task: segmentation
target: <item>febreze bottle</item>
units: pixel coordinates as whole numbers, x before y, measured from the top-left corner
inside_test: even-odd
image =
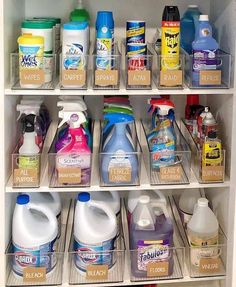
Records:
[[[57,152],[56,161],[56,166],[58,173],[61,168],[75,168],[80,169],[81,177],[81,184],[85,184],[89,182],[90,178],[91,158],[91,151],[87,143],[87,141],[82,125],[86,122],[86,118],[83,112],[71,111],[61,111],[63,114],[63,119],[58,127],[59,129],[64,123],[69,122],[69,133],[71,138],[70,142]]]
[[[138,175],[138,160],[137,155],[133,146],[127,136],[127,125],[134,122],[133,116],[123,114],[126,120],[121,122],[116,122],[114,125],[114,131],[112,136],[109,142],[106,147],[103,151],[101,156],[102,178],[103,182],[107,184],[113,184],[115,183],[119,185],[126,184],[131,184],[136,182]],[[112,114],[107,114],[103,117],[110,119],[115,115]]]
[[[148,133],[147,139],[149,144],[149,148],[151,152],[151,163],[153,168],[159,168],[162,166],[167,166],[173,164],[175,159],[174,153],[176,146],[175,140],[176,138],[172,124],[172,123],[168,115],[169,111],[174,108],[174,104],[169,100],[158,99],[151,103],[156,106],[154,107],[158,107],[158,121],[157,126],[149,135]]]
[[[179,65],[180,61],[179,57],[180,43],[180,18],[179,11],[177,6],[165,6],[162,17],[162,30],[161,53],[161,69],[165,71],[166,70],[174,70],[179,69]]]

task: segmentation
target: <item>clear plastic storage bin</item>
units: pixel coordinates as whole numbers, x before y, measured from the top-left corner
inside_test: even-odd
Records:
[[[119,89],[120,87],[120,78],[121,58],[121,54],[120,52],[117,44],[115,44],[114,49],[114,54],[108,57],[108,56],[97,56],[95,51],[92,56],[93,66],[93,89]],[[105,65],[109,66],[105,69],[104,67]]]
[[[192,168],[196,177],[200,184],[201,183],[219,183],[224,182],[225,178],[225,155],[226,151],[222,148],[221,153],[222,157],[221,164],[216,166],[204,166],[202,162],[202,151],[198,149],[198,147],[189,131],[188,130],[186,125],[185,124],[184,120],[182,120],[181,125],[181,130],[186,140],[191,148],[192,154]]]
[[[131,132],[134,145],[134,152],[119,152],[115,153],[103,152],[102,147],[103,140],[102,135],[100,141],[99,156],[100,183],[100,186],[135,186],[140,184],[141,159],[142,150],[138,139],[136,130],[135,125],[131,125]],[[109,163],[107,169],[104,169],[105,163]],[[100,133],[102,134],[102,129]],[[132,162],[134,163],[132,167]]]
[[[189,273],[191,277],[205,277],[226,276],[226,266],[227,244],[227,239],[222,229],[220,227],[219,230],[218,245],[212,245],[197,247],[192,247],[189,243],[186,229],[183,226],[179,213],[178,208],[179,197],[180,196],[176,195],[170,198],[172,206],[176,221],[184,237],[184,241],[186,242],[186,260]]]
[[[60,88],[63,89],[76,89],[80,90],[83,89],[87,89],[88,85],[88,74],[89,60],[89,56],[71,54],[71,55],[66,54],[66,55],[61,54],[60,57]]]
[[[180,184],[188,184],[190,180],[191,168],[191,151],[176,122],[175,121],[174,126],[176,137],[176,150],[168,152],[166,151],[151,152],[149,146],[147,139],[147,135],[150,129],[148,127],[148,122],[143,120],[142,124],[143,128],[143,132],[141,134],[142,140],[141,138],[142,146],[145,145],[146,146],[145,151],[146,155],[144,159],[149,176],[151,185]],[[167,163],[161,161],[162,158],[169,159]],[[160,158],[160,164],[156,166],[155,162]]]
[[[57,64],[58,58],[57,60],[58,55],[56,54],[46,55],[41,59],[42,65],[40,68],[34,68],[32,63],[33,59],[27,59],[25,63],[19,63],[19,53],[11,53],[10,55],[11,75],[10,73],[11,83],[11,88],[15,90],[24,89],[28,89],[51,90],[55,89],[57,78]],[[20,65],[23,67],[20,70]],[[27,62],[30,61],[30,63]]]
[[[230,88],[231,66],[231,55],[219,49],[219,53],[216,57],[216,69],[207,69],[199,71],[199,76],[196,80],[193,71],[193,55],[191,55],[186,52],[185,53],[186,64],[185,65],[185,79],[188,86],[193,89],[198,89],[202,88],[205,89],[209,89],[213,88],[215,89]]]

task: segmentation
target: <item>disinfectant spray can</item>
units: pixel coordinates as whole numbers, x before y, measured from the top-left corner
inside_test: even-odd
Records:
[[[180,18],[179,11],[177,6],[165,6],[165,8],[163,12],[162,21],[162,30],[161,53],[162,58],[161,63],[161,69],[164,70],[174,70],[179,69],[179,65],[180,61],[179,57],[180,43]]]

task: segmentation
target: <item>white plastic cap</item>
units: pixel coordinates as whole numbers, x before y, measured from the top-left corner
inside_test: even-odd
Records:
[[[203,207],[207,207],[208,205],[208,200],[205,198],[199,198],[198,201],[198,206]]]
[[[198,8],[198,5],[188,5],[188,8]]]
[[[144,196],[140,196],[139,201],[139,202],[143,204],[147,204],[150,203],[150,197],[146,195],[142,195]]]
[[[200,15],[199,20],[200,21],[209,21],[209,19],[208,15]]]

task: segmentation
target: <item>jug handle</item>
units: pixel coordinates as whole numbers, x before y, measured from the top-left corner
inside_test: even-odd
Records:
[[[58,223],[57,219],[55,215],[48,207],[37,205],[33,203],[29,203],[28,205],[28,209],[30,209],[38,211],[44,214],[48,219],[48,220],[52,225],[52,227],[58,230]]]
[[[60,202],[60,210],[61,208],[61,200],[59,194],[56,192],[50,192],[50,194],[54,201],[59,202]]]
[[[154,192],[158,195],[160,199],[157,201],[159,201],[164,204],[166,205],[166,199],[162,192],[159,190],[155,190]]]
[[[116,223],[116,216],[111,208],[104,203],[93,200],[92,200],[90,201],[89,201],[88,205],[92,207],[99,208],[97,209],[102,209],[106,214],[113,222],[115,225]]]
[[[162,209],[163,212],[166,218],[170,218],[170,216],[165,203],[161,202],[155,202],[151,203],[152,208],[153,207],[157,207],[161,209]]]

